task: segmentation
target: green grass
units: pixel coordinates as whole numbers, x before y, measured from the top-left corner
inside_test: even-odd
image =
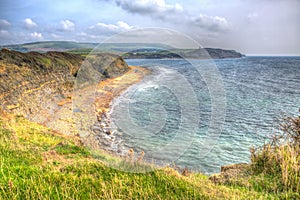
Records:
[[[212,183],[207,176],[197,173],[192,173],[188,176],[183,176],[172,168],[156,169],[146,173],[132,173],[117,170],[106,165],[105,161],[120,163],[120,159],[114,157],[106,153],[90,151],[86,148],[82,146],[76,137],[68,137],[54,132],[42,126],[26,120],[21,117],[6,116],[0,120],[0,199],[278,199],[280,196],[262,189],[260,190],[236,184],[231,184],[220,185]],[[143,167],[142,164],[121,161],[124,165],[131,166],[138,166]],[[100,157],[102,161],[96,159]]]
[[[253,176],[251,177],[251,181],[257,185],[256,187],[261,191],[269,191],[278,194],[287,198],[288,199],[300,199],[300,129],[300,116],[296,117],[285,117],[280,124],[280,130],[278,133],[274,134],[270,142],[257,149],[252,149],[251,154],[251,168]],[[261,181],[265,184],[260,184]]]
[[[296,117],[285,117],[279,125],[279,130],[274,134],[269,142],[260,147],[251,149],[251,162],[243,178],[239,179],[234,178],[227,180],[227,185],[239,185],[250,190],[271,194],[273,194],[280,199],[300,199],[300,116]]]

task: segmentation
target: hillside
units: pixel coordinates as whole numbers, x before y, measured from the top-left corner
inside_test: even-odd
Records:
[[[98,43],[81,43],[65,41],[50,41],[46,42],[37,42],[24,44],[8,45],[1,47],[22,52],[35,51],[43,52],[50,51],[67,51],[71,53],[79,54],[84,55],[88,55],[93,49],[97,49],[94,51],[104,52],[108,52],[118,54],[122,54],[124,58],[132,58],[130,59],[141,58],[161,59],[166,58],[180,58],[205,59],[212,58],[212,59],[235,58],[240,58],[244,56],[244,55],[234,50],[228,50],[216,48],[209,48],[187,49],[174,49],[170,46],[159,44],[128,43],[102,43],[100,47]]]
[[[122,58],[109,54],[94,55],[84,61],[83,57],[79,55],[70,54],[62,52],[50,52],[44,53],[32,52],[24,53],[3,49],[0,52],[0,104],[2,109],[7,112],[11,112],[16,114],[25,116],[26,118],[39,123],[44,123],[50,119],[63,104],[63,102],[71,102],[74,84],[79,68],[88,65],[92,65],[93,74],[98,74],[99,81],[103,79],[119,76],[129,70],[128,66]],[[85,81],[89,79],[90,74],[86,74],[86,80],[82,80],[82,75],[80,81]]]
[[[164,58],[173,59],[177,59],[181,58],[188,59],[210,59],[210,58],[214,59],[235,58],[240,58],[244,56],[244,55],[240,53],[233,50],[229,50],[210,48],[200,48],[198,49],[172,49],[168,50],[150,49],[152,50],[146,49],[140,49],[136,50],[123,54],[124,59],[125,58],[136,59],[166,59]]]
[[[241,188],[238,186],[232,186],[216,185],[205,176],[200,174],[189,174],[184,175],[170,168],[157,169],[153,168],[153,171],[146,173],[134,173],[119,171],[109,167],[96,158],[109,161],[114,160],[118,163],[118,159],[113,157],[106,153],[100,152],[91,152],[86,148],[81,145],[78,138],[64,135],[56,133],[42,126],[27,120],[22,117],[5,114],[1,111],[0,127],[0,199],[253,199],[266,198],[273,199],[273,195]],[[128,167],[133,167],[138,165],[128,162]]]

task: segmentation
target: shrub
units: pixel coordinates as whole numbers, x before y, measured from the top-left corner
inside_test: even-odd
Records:
[[[273,190],[273,192],[285,192],[300,193],[300,125],[300,116],[296,117],[285,117],[280,124],[278,132],[272,136],[270,142],[258,148],[251,148],[251,168],[254,175],[263,175],[264,179],[272,180],[273,184],[266,190]]]

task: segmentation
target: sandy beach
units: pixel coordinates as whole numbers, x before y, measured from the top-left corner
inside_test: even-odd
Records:
[[[145,76],[150,73],[150,70],[145,68],[134,66],[129,66],[130,70],[123,75],[118,77],[104,80],[99,83],[97,88],[95,101],[95,105],[96,111],[98,116],[100,116],[104,113],[108,113],[109,111],[110,105],[112,101],[115,97],[117,97],[130,86],[141,81],[144,77]]]
[[[124,92],[131,86],[141,81],[144,77],[150,73],[150,70],[142,67],[130,66],[130,70],[123,75],[118,77],[104,80],[99,83],[96,90],[95,95],[95,99],[94,103],[95,107],[95,111],[97,116],[97,120],[93,126],[91,127],[92,137],[87,145],[95,147],[96,142],[96,148],[99,148],[109,152],[115,155],[123,156],[128,153],[128,149],[124,147],[122,137],[122,133],[115,129],[111,127],[111,119],[109,114],[112,103],[115,98],[119,96]]]

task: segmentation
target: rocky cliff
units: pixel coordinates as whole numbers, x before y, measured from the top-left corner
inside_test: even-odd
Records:
[[[126,63],[121,57],[117,57],[111,54],[102,54],[91,56],[88,60],[79,55],[70,54],[62,52],[52,52],[42,53],[32,52],[24,53],[3,49],[0,52],[0,108],[6,111],[25,116],[28,119],[41,123],[46,123],[49,118],[54,115],[59,108],[63,105],[71,102],[73,87],[75,80],[81,66],[87,62],[96,70],[101,74],[103,79],[117,76],[125,72],[129,69]]]

